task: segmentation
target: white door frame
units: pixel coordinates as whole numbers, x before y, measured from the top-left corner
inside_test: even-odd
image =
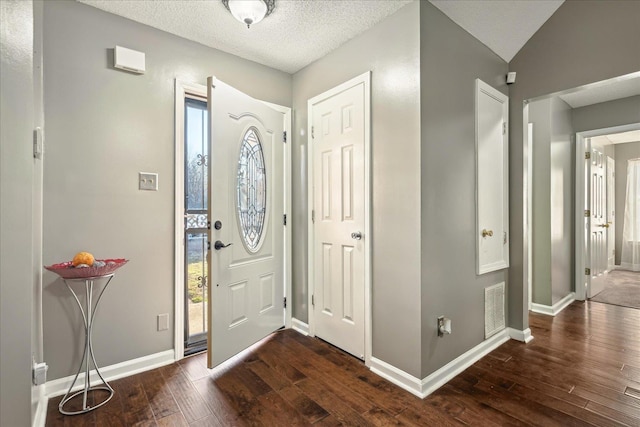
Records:
[[[184,358],[184,236],[184,103],[185,95],[190,94],[207,99],[207,86],[175,79],[175,138],[174,217],[174,271],[174,357],[176,361]],[[284,200],[285,205],[284,210],[288,218],[287,224],[284,228],[284,284],[285,288],[284,293],[287,299],[287,305],[285,309],[285,327],[289,328],[291,324],[291,290],[292,286],[291,277],[291,228],[290,224],[291,210],[291,108],[262,101],[284,115],[284,127],[287,134],[287,140],[284,150]]]
[[[587,262],[585,258],[591,255],[586,253],[585,242],[583,237],[584,229],[584,209],[578,208],[585,205],[585,196],[584,188],[586,184],[585,179],[584,153],[586,149],[585,144],[585,140],[592,137],[636,130],[640,130],[640,123],[631,124],[581,132],[576,133],[576,143],[575,194],[575,255],[575,298],[578,300],[586,300],[585,269]]]
[[[371,72],[368,71],[308,100],[308,112],[307,146],[312,145],[313,106],[331,97],[360,84],[364,84],[364,211],[364,237],[363,243],[364,249],[364,301],[365,305],[364,324],[365,337],[364,360],[366,366],[370,366],[372,351],[371,290],[371,244],[372,240],[371,225],[371,152],[370,148],[371,142],[371,95],[370,91],[371,83]],[[315,265],[314,260],[314,245],[315,239],[313,222],[311,217],[313,209],[314,192],[313,181],[313,150],[308,149],[307,165],[308,199],[308,276],[308,310],[309,336],[315,336],[312,299],[315,287],[314,278]]]

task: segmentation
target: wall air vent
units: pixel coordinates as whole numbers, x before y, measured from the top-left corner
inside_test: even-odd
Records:
[[[505,283],[504,282],[485,288],[485,339],[489,338],[505,328]]]

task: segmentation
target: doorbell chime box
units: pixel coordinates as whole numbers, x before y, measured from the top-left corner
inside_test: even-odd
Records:
[[[114,66],[115,68],[139,74],[143,74],[145,71],[145,53],[126,48],[119,46],[115,46],[114,51]]]

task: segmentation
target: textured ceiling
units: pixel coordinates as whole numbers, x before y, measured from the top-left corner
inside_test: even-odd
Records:
[[[565,0],[429,0],[437,7],[459,25],[487,46],[508,63],[516,54],[536,32],[562,4]]]
[[[342,0],[338,1],[314,0],[277,0],[274,12],[262,21],[249,29],[234,18],[219,0],[76,0],[78,1],[176,35],[289,73],[293,73],[330,52],[398,10],[413,0]]]
[[[276,0],[276,10],[267,18],[249,29],[234,19],[219,0],[76,0],[78,1],[179,36],[292,74],[325,55],[350,39],[363,32],[413,0]],[[429,0],[458,24],[508,62],[540,27],[556,10],[564,0]]]

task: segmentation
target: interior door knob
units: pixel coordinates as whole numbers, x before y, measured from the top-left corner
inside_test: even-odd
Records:
[[[361,240],[362,238],[362,234],[359,230],[358,232],[355,232],[351,233],[351,235],[352,239],[357,240]]]

